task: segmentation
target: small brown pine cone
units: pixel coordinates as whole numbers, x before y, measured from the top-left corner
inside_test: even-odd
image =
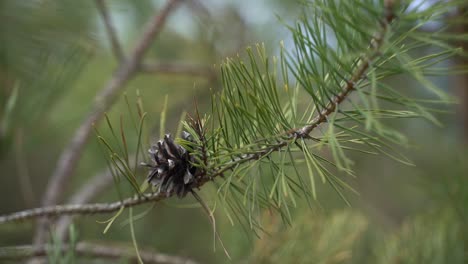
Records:
[[[164,193],[169,197],[173,191],[179,197],[184,197],[192,188],[195,179],[196,167],[192,166],[193,160],[190,154],[185,148],[178,144],[171,138],[170,134],[166,134],[164,139],[160,140],[148,150],[153,164],[142,164],[144,165],[150,168],[150,169],[147,179],[149,183],[156,187],[158,192]],[[182,138],[191,142],[191,135],[184,131]]]

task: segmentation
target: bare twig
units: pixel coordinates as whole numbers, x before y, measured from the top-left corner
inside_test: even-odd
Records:
[[[0,225],[9,222],[20,221],[42,217],[56,217],[66,215],[74,215],[79,214],[84,215],[97,214],[110,213],[118,211],[122,208],[126,208],[135,206],[146,203],[159,201],[167,197],[167,194],[157,193],[150,194],[147,194],[111,203],[80,204],[47,206],[39,208],[31,209],[0,216]]]
[[[114,27],[109,13],[106,5],[105,0],[95,0],[96,5],[99,12],[103,20],[106,31],[112,47],[112,50],[114,54],[118,61],[122,61],[126,58],[125,57],[123,50],[118,39],[116,31]]]
[[[151,18],[138,42],[127,60],[121,64],[119,68],[100,93],[96,96],[92,111],[88,115],[77,130],[70,143],[64,150],[59,158],[55,171],[49,181],[42,203],[46,207],[57,203],[63,194],[75,169],[84,147],[92,131],[93,124],[101,119],[104,113],[114,102],[125,85],[136,73],[145,53],[150,46],[152,42],[159,34],[168,16],[181,0],[169,0],[160,12]],[[47,220],[43,219],[38,226],[35,238],[35,244],[39,244],[44,243],[47,226]]]
[[[137,257],[135,253],[135,249],[132,247],[116,246],[112,246],[94,243],[79,242],[74,249],[75,255],[83,257],[114,259],[127,259],[136,261]],[[43,245],[39,247],[34,247],[30,245],[24,245],[26,246],[4,247],[0,247],[0,260],[18,260],[33,257],[46,257],[50,251],[56,249],[56,245]],[[144,263],[156,263],[179,264],[197,264],[194,260],[178,256],[173,256],[165,254],[148,251],[140,250],[139,254]],[[60,247],[60,252],[65,253],[72,249],[70,246],[65,244]]]

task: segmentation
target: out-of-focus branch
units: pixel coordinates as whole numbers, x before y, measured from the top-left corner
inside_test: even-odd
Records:
[[[148,23],[142,35],[127,59],[122,63],[103,89],[97,94],[91,111],[76,131],[72,139],[60,156],[55,170],[49,181],[46,191],[42,201],[42,206],[49,206],[57,203],[62,196],[75,169],[84,147],[92,131],[93,124],[101,119],[105,111],[110,108],[126,84],[136,73],[145,53],[148,49],[153,41],[160,33],[169,15],[182,0],[169,0],[160,12],[152,17]],[[35,245],[44,243],[48,224],[46,219],[42,219],[39,224],[35,238]]]
[[[163,63],[145,63],[140,66],[140,71],[144,73],[157,74],[172,74],[193,76],[197,76],[206,77],[211,80],[215,78],[215,73],[213,68],[202,65],[196,65],[184,63],[179,63],[169,62]]]
[[[192,12],[197,14],[201,17],[206,19],[210,21],[213,21],[213,17],[211,13],[207,7],[206,7],[202,1],[198,0],[186,0],[187,2],[187,4],[190,8]]]
[[[76,244],[74,251],[75,255],[82,257],[92,258],[115,259],[117,260],[122,259],[126,259],[136,261],[137,259],[134,247],[112,246],[94,243],[81,242]],[[24,245],[26,246],[4,247],[0,247],[0,260],[14,260],[16,261],[32,257],[46,257],[51,250],[56,250],[57,246],[55,245],[43,245],[39,247],[34,247],[30,245]],[[140,250],[139,253],[142,260],[146,263],[186,264],[195,264],[198,262],[187,258],[148,251]],[[60,253],[65,253],[72,249],[70,246],[65,244],[59,247]]]
[[[113,24],[105,2],[105,0],[95,0],[96,5],[104,23],[108,37],[112,47],[112,50],[114,54],[118,61],[122,61],[126,58],[125,57],[123,50],[118,39],[116,31]]]

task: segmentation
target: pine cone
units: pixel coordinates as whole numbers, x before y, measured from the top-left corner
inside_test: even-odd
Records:
[[[169,197],[173,191],[179,198],[184,197],[192,188],[195,179],[196,167],[192,166],[193,159],[188,151],[180,145],[176,144],[169,134],[166,134],[163,140],[159,140],[156,145],[154,145],[148,150],[153,164],[142,164],[150,168],[150,171],[147,179],[149,183],[158,188],[157,191],[160,193],[164,193]],[[184,131],[182,136],[184,140],[192,141],[191,135]]]

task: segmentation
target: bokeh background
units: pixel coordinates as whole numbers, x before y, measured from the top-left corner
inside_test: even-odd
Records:
[[[467,116],[468,76],[443,76],[432,80],[449,93],[459,98],[459,104],[446,106],[448,112],[437,116],[443,125],[436,126],[425,121],[412,119],[396,120],[393,125],[409,136],[410,145],[400,150],[413,161],[416,166],[406,166],[382,156],[352,155],[358,177],[349,182],[359,191],[359,195],[348,194],[352,207],[347,206],[334,192],[323,186],[316,204],[310,209],[305,205],[296,210],[297,220],[287,229],[278,216],[265,211],[266,232],[260,240],[237,225],[231,226],[221,212],[218,217],[218,228],[235,262],[248,263],[374,263],[378,260],[387,263],[405,263],[405,256],[427,258],[436,263],[463,263],[467,260],[468,220],[468,120]],[[95,95],[111,77],[118,63],[112,53],[102,20],[93,1],[57,0],[25,1],[1,0],[0,9],[0,214],[38,206],[58,157],[91,107]],[[209,111],[210,90],[221,89],[217,71],[210,71],[225,58],[242,52],[248,45],[263,42],[272,53],[276,52],[280,39],[290,43],[288,32],[281,23],[294,21],[301,11],[297,1],[263,0],[256,1],[210,0],[200,5],[193,1],[183,4],[172,13],[161,35],[152,45],[145,58],[153,61],[190,64],[208,70],[199,75],[141,73],[126,86],[125,93],[132,106],[137,100],[137,90],[148,114],[146,129],[147,143],[159,139],[160,115],[167,95],[166,131],[174,133],[183,111],[193,112],[195,100],[201,113]],[[157,205],[148,215],[135,223],[137,240],[142,248],[193,258],[201,263],[219,263],[228,262],[221,249],[214,253],[211,226],[206,216],[192,199],[170,199]],[[113,0],[106,2],[120,41],[126,51],[131,50],[149,17],[163,5],[164,1],[141,0],[137,1]],[[75,221],[80,241],[106,241],[110,244],[132,245],[129,227],[119,224],[127,218],[122,216],[106,235],[101,233],[105,226],[95,222],[111,216],[84,216]],[[107,165],[98,141],[92,136],[80,161],[79,166],[65,192],[69,197],[91,178],[105,170]],[[31,244],[34,221],[0,226],[0,246]],[[122,114],[126,130],[132,131],[131,115],[122,95],[108,112],[111,121],[117,125]],[[413,89],[418,85],[403,77],[390,80],[390,84],[403,89]],[[118,198],[112,184],[94,201],[113,201]],[[462,58],[445,62],[447,66],[467,63]],[[105,136],[110,134],[102,124],[99,129]],[[9,102],[16,92],[16,103],[10,107]],[[129,137],[130,144],[135,143],[136,137]],[[420,50],[422,55],[435,50]],[[145,211],[147,206],[136,210]]]

